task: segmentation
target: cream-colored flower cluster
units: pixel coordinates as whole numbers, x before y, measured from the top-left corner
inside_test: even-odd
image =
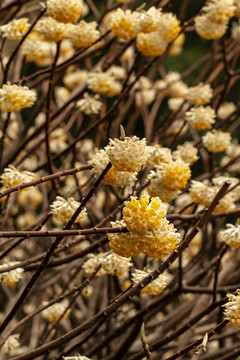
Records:
[[[221,241],[223,241],[228,245],[231,247],[235,248],[239,248],[240,246],[240,224],[234,224],[236,225],[230,224],[228,224],[226,225],[227,229],[220,232],[220,237]]]
[[[237,141],[234,141],[227,147],[225,153],[227,154],[221,160],[221,164],[222,166],[226,165],[229,161],[233,160],[239,156],[240,156],[240,143],[239,145]],[[233,172],[239,173],[240,171],[240,163],[238,158],[232,165],[228,166],[228,171]]]
[[[227,294],[228,300],[228,302],[223,305],[225,308],[224,314],[227,320],[229,320],[231,324],[240,328],[240,289],[237,289],[237,295],[229,294]]]
[[[170,71],[165,77],[164,79],[158,80],[155,82],[155,86],[157,90],[162,92],[161,93],[165,96],[169,96],[173,98],[178,98],[182,100],[188,92],[188,88],[186,84],[181,80],[181,74],[175,71]]]
[[[207,40],[212,39],[218,39],[222,37],[226,32],[229,19],[234,16],[234,14],[236,7],[234,4],[234,0],[208,0],[202,10],[203,12],[202,14],[196,17],[195,21],[195,25],[198,35]]]
[[[42,317],[48,321],[51,322],[56,322],[63,314],[65,312],[63,319],[67,318],[70,312],[70,309],[67,310],[69,303],[67,299],[64,299],[63,301],[54,304],[42,311]],[[45,305],[48,303],[44,302],[43,305]]]
[[[95,72],[93,73],[89,73],[87,80],[88,88],[97,93],[99,93],[105,95],[109,97],[112,97],[120,94],[122,90],[122,86],[120,82],[116,80],[115,76],[111,75],[107,72]]]
[[[87,47],[93,44],[100,36],[100,32],[96,29],[97,25],[97,22],[93,21],[93,22],[88,23],[83,20],[81,20],[79,24],[68,24],[67,29],[67,36],[72,42],[75,46],[79,48],[82,47]]]
[[[27,108],[32,106],[36,100],[36,95],[35,91],[31,90],[26,86],[12,85],[8,83],[3,85],[3,86],[0,90],[0,109],[3,111],[11,112],[20,110],[24,108]]]
[[[231,134],[227,132],[223,132],[219,130],[215,130],[215,129],[211,131],[208,131],[202,138],[204,146],[206,147],[208,151],[215,153],[221,152],[227,149],[227,148],[230,144],[231,140]]]
[[[20,345],[19,340],[20,334],[13,334],[8,337],[6,341],[2,347],[1,352],[4,354],[9,354],[13,353],[15,349],[17,349]]]
[[[55,219],[61,222],[67,222],[71,219],[75,212],[79,207],[80,203],[76,201],[71,197],[67,199],[67,200],[59,196],[57,196],[55,201],[50,205],[51,209],[51,211]],[[84,208],[77,217],[75,221],[76,222],[80,222],[84,220],[87,216],[87,213],[85,208]]]
[[[217,112],[217,116],[222,120],[224,120],[231,116],[232,113],[236,111],[236,105],[232,102],[225,102],[221,104]]]
[[[188,163],[184,161],[180,158],[175,159],[177,160],[172,160],[167,163],[162,163],[162,165],[156,167],[156,170],[151,172],[150,175],[151,182],[147,189],[148,193],[152,196],[159,196],[162,201],[167,202],[171,201],[177,197],[181,188],[185,187],[191,175],[191,171]]]
[[[74,69],[74,70],[66,74],[63,79],[64,84],[71,90],[75,89],[78,86],[86,81],[88,77],[88,71],[85,69]]]
[[[3,37],[5,37],[9,39],[17,40],[21,40],[22,36],[26,34],[30,27],[30,25],[28,21],[28,18],[22,18],[18,19],[14,19],[8,23],[4,25],[0,26],[0,33],[1,33]]]
[[[192,105],[197,106],[205,105],[205,104],[209,103],[212,98],[213,94],[213,90],[212,90],[210,85],[208,84],[199,83],[198,85],[189,88],[187,93],[186,98]]]
[[[56,21],[64,23],[69,23],[77,21],[80,15],[83,8],[83,1],[81,0],[47,0],[47,11],[48,15],[56,20]]]
[[[216,116],[216,114],[213,108],[209,106],[204,107],[202,106],[192,107],[189,111],[186,112],[186,119],[195,129],[200,130],[206,130],[211,128],[212,124],[214,124]]]
[[[20,267],[13,270],[8,271],[6,272],[0,273],[0,283],[2,283],[8,286],[12,286],[16,283],[22,278],[22,274],[24,271],[24,269]],[[0,269],[4,269],[5,268],[13,265],[17,265],[17,262],[8,262],[1,265],[0,264]]]
[[[81,111],[87,115],[97,114],[99,113],[102,106],[103,105],[101,101],[98,100],[100,95],[96,94],[93,96],[89,95],[88,93],[84,93],[83,95],[83,99],[79,100],[76,105],[79,107],[80,111]]]
[[[5,168],[3,173],[1,176],[1,180],[5,189],[7,189],[24,183],[30,182],[37,179],[37,175],[31,172],[27,171],[21,171],[17,169],[12,165],[9,165],[8,168]],[[28,188],[23,189],[26,190],[30,188]]]
[[[125,206],[123,210],[123,220],[120,222],[112,223],[112,227],[117,227],[126,226],[129,232],[127,233],[114,233],[108,234],[110,245],[114,252],[121,256],[128,257],[134,256],[143,253],[150,257],[161,258],[173,251],[178,244],[180,235],[176,231],[172,224],[165,218],[166,211],[159,197],[149,198],[144,194],[139,200],[135,197],[132,196],[130,201],[125,202]]]
[[[181,145],[178,145],[176,150],[174,151],[173,151],[172,155],[175,160],[177,159],[181,159],[186,163],[190,165],[193,165],[199,158],[197,154],[198,154],[198,149],[191,143],[193,142],[186,142]]]
[[[101,266],[96,275],[101,276],[107,273],[111,275],[115,275],[121,277],[125,276],[128,272],[132,264],[130,260],[124,257],[118,255],[113,252],[108,252],[110,253],[101,253],[96,255],[90,254],[88,255],[89,259],[83,264],[83,268],[87,274],[93,274],[97,269],[100,264]]]
[[[211,201],[212,201],[216,194],[219,190],[221,185],[220,184],[216,184],[212,185],[207,182],[208,183],[204,183],[197,181],[192,180],[194,181],[191,182],[191,186],[189,190],[192,200],[194,203],[202,205],[206,207],[208,206]],[[215,208],[213,212],[215,213],[233,210],[236,206],[234,202],[235,200],[234,195],[232,192],[228,192],[222,199],[221,198],[218,204]]]
[[[152,295],[156,295],[162,292],[170,282],[172,280],[172,276],[169,273],[165,272],[164,273],[160,275],[154,280],[140,291],[144,294]],[[141,281],[148,276],[150,271],[146,272],[146,271],[136,269],[132,276],[133,283],[134,285]]]

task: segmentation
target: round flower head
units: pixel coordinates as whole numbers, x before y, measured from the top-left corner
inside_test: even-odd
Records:
[[[54,41],[59,42],[66,38],[67,32],[67,27],[68,26],[63,23],[58,22],[52,18],[50,17],[47,17],[40,19],[34,28],[35,31],[39,33],[43,40],[50,41]]]
[[[35,92],[31,90],[26,86],[10,85],[12,84],[8,83],[3,85],[3,86],[0,90],[0,109],[3,111],[11,112],[20,110],[24,108],[31,107],[34,103],[36,100],[36,96]]]
[[[70,89],[72,90],[76,88],[79,85],[86,81],[88,77],[88,71],[85,69],[81,69],[83,70],[78,69],[78,70],[72,72],[65,75],[63,79],[64,84]]]
[[[106,72],[100,72],[96,73],[90,73],[88,78],[87,79],[88,88],[95,92],[105,95],[109,96],[110,97],[115,96],[120,94],[122,89],[122,85],[117,81],[116,81],[114,77],[110,75]]]
[[[2,273],[0,273],[0,283],[2,283],[8,286],[11,286],[18,282],[22,277],[22,273],[24,272],[24,269],[19,267],[19,268]],[[3,269],[10,266],[15,265],[18,263],[16,262],[10,262],[0,265],[0,269]]]
[[[195,129],[199,130],[203,130],[210,129],[212,124],[215,122],[216,114],[214,110],[214,109],[209,106],[204,107],[202,106],[197,106],[199,107],[194,107],[189,110],[186,114],[186,119]]]
[[[162,218],[160,224],[158,228],[151,229],[146,232],[143,237],[141,244],[142,247],[141,252],[145,254],[149,257],[162,258],[169,254],[176,249],[180,239],[180,235],[174,227],[166,218]]]
[[[64,23],[74,22],[77,21],[80,15],[83,8],[83,4],[82,0],[48,0],[47,3],[47,11],[48,15],[56,20],[56,21]]]
[[[217,112],[217,116],[222,120],[224,120],[228,118],[232,113],[236,111],[236,105],[232,102],[223,102],[225,103],[221,104]]]
[[[161,170],[162,172],[162,185],[166,188],[170,190],[179,190],[184,187],[185,187],[191,175],[191,171],[188,164],[183,161],[184,160],[178,159],[176,161],[172,161],[168,163],[163,165]]]
[[[144,105],[142,104],[148,105],[152,103],[155,99],[156,97],[156,93],[155,89],[150,89],[148,90],[138,91],[135,93],[135,97],[136,105],[139,106]]]
[[[20,334],[13,334],[8,337],[6,341],[2,347],[1,352],[4,354],[11,354],[16,349],[20,346],[20,344],[18,340],[20,336]]]
[[[187,92],[186,99],[193,105],[198,106],[207,104],[212,99],[213,93],[213,92],[209,84],[207,84],[199,83],[197,86],[191,87],[188,89],[188,94]]]
[[[161,219],[166,215],[166,211],[161,201],[158,197],[154,197],[149,199],[146,195],[143,195],[139,201],[136,197],[131,196],[131,201],[125,202],[125,206],[123,210],[123,219],[125,223],[128,230],[132,232],[143,234],[149,229],[156,228],[161,224]]]
[[[102,182],[109,185],[123,187],[136,181],[137,177],[137,172],[122,171],[118,171],[114,166],[112,166],[105,176]],[[93,166],[93,169],[90,171],[94,173],[94,174],[96,178],[98,178],[106,167],[109,162],[110,161],[108,156],[104,150],[100,150],[99,152],[95,154],[90,162]]]
[[[229,294],[227,294],[228,299],[229,301],[223,305],[225,308],[224,314],[227,320],[229,320],[231,324],[240,328],[240,291],[238,288],[237,293],[237,295]]]
[[[161,24],[162,13],[161,8],[157,8],[153,6],[146,11],[144,11],[140,12],[140,31],[143,33],[147,33],[151,32],[156,31]]]
[[[236,8],[234,4],[234,0],[208,0],[206,4],[202,9],[206,16],[210,18],[214,21],[221,23],[227,22],[230,18],[234,16],[234,12]]]
[[[20,171],[13,166],[14,165],[9,165],[8,168],[5,168],[3,173],[1,176],[1,181],[3,182],[3,186],[7,189],[24,183],[30,182],[37,179],[37,175],[31,172],[27,171]],[[26,190],[30,188],[28,188],[23,189]]]
[[[153,197],[159,197],[163,202],[167,202],[168,203],[175,199],[176,199],[180,192],[179,190],[171,190],[167,188],[162,185],[162,172],[159,170],[150,172],[151,182],[147,189],[148,194]]]
[[[226,225],[227,229],[220,232],[220,239],[225,242],[225,243],[231,247],[235,248],[239,248],[240,246],[240,224],[232,225],[234,224],[228,224]]]
[[[182,51],[182,47],[185,41],[185,37],[184,33],[182,33],[178,35],[178,36],[173,42],[170,47],[168,53],[170,54],[168,55],[174,56],[179,55]]]
[[[169,45],[178,35],[180,31],[180,23],[179,21],[174,14],[170,13],[163,13],[161,17],[161,24],[159,29],[162,35]]]
[[[159,30],[156,31],[145,34],[146,33],[139,33],[137,36],[137,42],[136,42],[138,50],[143,54],[147,56],[159,56],[163,54],[166,49],[168,44],[166,39],[163,36]]]
[[[121,80],[125,77],[126,73],[126,71],[123,67],[114,65],[113,65],[105,72],[108,74],[113,77],[117,80]]]
[[[97,94],[93,96],[92,96],[87,93],[85,93],[83,94],[84,98],[78,101],[77,101],[76,105],[79,107],[80,111],[81,111],[87,115],[98,114],[102,106],[102,102],[97,99],[99,99],[99,95]]]
[[[228,22],[218,22],[214,21],[209,17],[205,15],[200,15],[202,16],[197,16],[195,19],[195,23],[196,31],[200,37],[201,37],[207,40],[216,39],[218,39],[222,37],[225,33],[227,29]]]
[[[197,161],[199,157],[197,156],[198,150],[196,147],[195,148],[191,142],[186,142],[182,145],[178,145],[176,150],[173,153],[173,158],[176,159],[180,158],[181,159],[186,163],[190,165],[192,165]]]
[[[68,24],[67,27],[67,35],[68,37],[76,47],[80,48],[81,47],[87,47],[93,44],[100,36],[100,31],[96,30],[97,24],[95,21],[88,23],[83,20],[81,20],[79,24],[73,25],[75,24]]]
[[[131,137],[125,137],[124,140],[116,139],[110,139],[109,145],[105,147],[106,154],[107,154],[113,166],[119,171],[129,171],[131,172],[140,171],[141,167],[146,163],[147,159],[147,155],[146,139],[139,140],[139,138],[135,136]]]
[[[113,252],[110,252],[108,255],[103,258],[101,263],[103,268],[108,274],[113,275],[122,276],[127,273],[128,273],[129,269],[131,266],[132,265],[131,260],[127,259],[124,257],[119,256]]]
[[[28,18],[22,18],[20,19],[15,19],[4,25],[0,26],[0,32],[1,32],[3,37],[7,37],[9,39],[19,40],[23,37],[22,36],[26,34],[30,27],[30,25],[28,22]]]
[[[202,139],[203,141],[204,146],[206,147],[208,151],[215,153],[221,152],[225,150],[230,144],[231,140],[231,134],[229,133],[216,130],[211,130],[213,131],[208,131]]]
[[[131,12],[130,10],[126,10],[125,12],[120,8],[119,7],[116,11],[112,12],[110,19],[110,27],[113,34],[118,37],[124,40],[128,41],[135,38],[140,31],[140,17],[138,12]]]
[[[82,267],[83,269],[86,273],[91,275],[91,274],[95,273],[99,266],[100,265],[102,264],[102,260],[103,260],[107,253],[101,253],[96,255],[91,253],[89,254],[88,255],[88,260],[84,262],[83,266]],[[96,276],[102,276],[106,274],[106,270],[101,266],[96,274]]]
[[[162,292],[166,287],[169,283],[171,281],[172,277],[169,273],[165,272],[164,273],[160,275],[154,280],[149,284],[146,286],[141,290],[142,293],[152,295],[156,295]],[[148,276],[149,273],[141,270],[136,269],[132,276],[133,283],[134,285],[141,281]]]
[[[69,303],[67,299],[65,299],[59,303],[56,303],[54,304],[42,311],[42,317],[48,321],[51,322],[56,322],[62,315],[66,310],[69,305]],[[69,310],[64,314],[63,319],[64,319],[68,317],[70,310]],[[45,302],[44,305],[46,304]]]
[[[26,61],[28,62],[32,62],[36,63],[37,66],[42,67],[52,64],[56,50],[56,43],[42,40],[39,34],[35,32],[30,34],[24,42],[21,47],[22,54],[26,56]]]
[[[163,163],[167,163],[171,161],[172,159],[171,151],[169,148],[160,146],[159,144],[154,144],[156,145],[150,146],[148,147],[149,155],[148,164],[151,166],[161,165]]]
[[[144,240],[142,236],[136,233],[129,232],[125,233],[123,232],[119,232],[121,233],[111,233],[107,234],[109,241],[109,245],[112,250],[117,254],[122,257],[132,257],[137,255],[141,253],[143,248],[142,244],[143,240]],[[122,219],[121,221],[111,222],[111,224],[113,228],[118,227],[124,227],[126,226],[125,222]]]
[[[76,201],[72,198],[71,197],[67,200],[59,196],[57,196],[55,201],[50,205],[52,214],[53,214],[54,218],[61,222],[68,222],[72,217],[75,212],[79,207],[80,203]],[[87,215],[85,207],[80,213],[75,221],[75,222],[79,222],[85,218]]]

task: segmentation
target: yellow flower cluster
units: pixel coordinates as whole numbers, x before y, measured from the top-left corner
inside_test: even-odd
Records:
[[[1,176],[1,180],[3,183],[4,188],[8,189],[9,188],[28,182],[38,179],[37,175],[31,172],[27,171],[20,171],[13,166],[14,165],[9,165],[8,168],[5,168],[3,173]],[[28,188],[23,189],[26,190],[30,188]]]
[[[8,337],[6,341],[2,347],[1,352],[4,354],[9,354],[13,353],[15,349],[17,349],[20,345],[19,340],[20,334],[13,334]]]
[[[232,102],[225,102],[221,104],[217,112],[217,116],[221,119],[224,120],[228,118],[232,113],[236,111],[236,105]]]
[[[176,247],[179,241],[179,235],[174,227],[168,221],[164,216],[166,215],[166,211],[162,204],[161,200],[157,197],[149,199],[146,195],[143,195],[139,201],[136,197],[131,197],[131,201],[125,202],[125,206],[123,210],[123,220],[120,222],[112,223],[112,227],[117,227],[126,226],[130,233],[116,233],[108,234],[110,245],[114,252],[121,256],[128,257],[143,253],[150,257],[161,258],[173,251]]]
[[[215,153],[221,152],[227,149],[227,148],[230,144],[231,140],[231,134],[226,132],[224,132],[217,130],[211,130],[213,131],[208,131],[202,138],[204,146],[208,149],[208,151]]]
[[[64,23],[68,23],[77,21],[80,15],[83,8],[83,4],[82,0],[48,0],[47,3],[47,11],[48,15],[55,19],[56,21]]]
[[[71,197],[67,200],[59,196],[57,196],[55,201],[50,205],[51,209],[51,211],[55,219],[61,222],[68,222],[71,218],[80,205],[80,203],[76,201],[72,198]],[[76,219],[75,222],[79,222],[85,219],[87,215],[86,209],[84,208],[80,213]]]
[[[56,51],[56,44],[53,42],[45,41],[41,38],[39,34],[35,32],[32,32],[23,43],[21,48],[22,54],[26,56],[26,61],[29,62],[35,62],[37,66],[42,67],[50,65],[52,63],[54,55]]]
[[[135,172],[135,171],[139,172],[141,168],[147,161],[147,156],[146,139],[144,138],[140,140],[138,137],[135,136],[131,137],[125,137],[123,141],[115,138],[114,140],[110,139],[109,145],[104,148],[113,166],[119,171],[126,171]]]
[[[63,319],[67,318],[69,314],[70,310],[68,309],[66,312],[67,307],[68,307],[69,303],[67,299],[66,299],[62,301],[62,302],[54,304],[42,311],[42,317],[45,319],[50,322],[55,322],[60,318],[62,314],[66,311],[65,315],[64,313]],[[46,302],[44,302],[43,305],[46,305]]]
[[[156,295],[162,292],[166,287],[169,283],[171,281],[172,277],[169,273],[165,272],[164,273],[160,275],[154,280],[149,284],[142,289],[141,291],[143,294]],[[148,272],[136,269],[134,273],[132,274],[132,278],[134,285],[141,281],[146,277],[147,277],[150,271]]]
[[[240,224],[232,225],[233,224],[228,224],[226,225],[227,229],[220,232],[220,239],[225,242],[225,243],[231,247],[235,248],[239,248],[240,246]]]
[[[12,286],[16,283],[22,278],[22,274],[24,270],[24,269],[19,267],[19,268],[12,270],[6,272],[0,273],[0,283],[2,283],[8,286]],[[10,266],[15,265],[18,263],[16,262],[10,262],[0,265],[0,269],[3,269]]]
[[[75,89],[76,87],[86,81],[88,77],[88,71],[85,69],[78,69],[74,71],[66,74],[63,79],[64,84],[71,90]]]
[[[119,8],[111,14],[110,21],[110,26],[112,33],[116,36],[128,41],[135,38],[139,32],[140,30],[139,17],[139,13],[135,11],[133,13],[129,10],[124,11],[120,8]]]
[[[117,170],[113,165],[109,171],[108,171],[103,180],[103,183],[110,185],[115,186],[123,187],[136,181],[137,177],[137,172],[123,171],[121,171]],[[96,153],[93,157],[90,162],[93,167],[92,171],[95,177],[98,178],[106,167],[110,160],[108,156],[104,150],[100,150],[100,151]]]
[[[18,19],[14,19],[8,23],[4,25],[0,26],[0,33],[1,31],[3,37],[7,37],[9,39],[19,40],[23,37],[22,36],[26,34],[30,27],[30,25],[28,22],[28,18],[22,18]]]
[[[81,20],[79,24],[68,24],[67,27],[67,36],[72,42],[75,46],[79,48],[82,47],[87,47],[93,44],[100,36],[100,31],[96,30],[97,24],[95,21],[88,23],[83,20]]]
[[[35,92],[31,90],[26,86],[10,85],[12,84],[8,83],[3,85],[3,86],[0,90],[0,109],[3,111],[11,112],[20,110],[24,108],[31,107],[34,103],[36,100],[36,96]]]
[[[54,41],[59,42],[66,38],[67,34],[67,25],[58,22],[51,17],[47,17],[40,19],[34,28],[35,31],[41,36],[43,40],[50,41]]]
[[[193,87],[190,87],[186,96],[186,98],[192,105],[199,106],[207,104],[211,99],[213,95],[213,92],[209,84],[207,84],[199,83],[199,84]]]
[[[198,150],[191,142],[186,142],[182,145],[178,145],[176,150],[172,153],[174,159],[181,159],[186,163],[190,165],[192,165],[197,161],[199,157],[197,156]]]
[[[229,320],[231,324],[240,328],[240,289],[237,289],[237,295],[229,294],[227,294],[228,300],[229,300],[226,304],[222,305],[225,307],[224,315],[225,315],[227,320]]]
[[[87,79],[88,88],[97,93],[98,93],[111,97],[118,95],[121,93],[122,87],[121,82],[117,81],[115,77],[111,75],[106,72],[96,72],[94,73],[90,73]]]
[[[195,21],[195,25],[198,35],[207,40],[214,39],[218,39],[222,37],[226,32],[229,19],[234,16],[234,11],[236,10],[236,6],[234,4],[234,0],[208,0],[206,4],[203,8],[203,11],[201,15],[196,17]]]
[[[204,107],[202,106],[197,106],[199,107],[194,107],[189,110],[186,114],[186,119],[195,129],[199,130],[203,130],[210,129],[212,124],[214,124],[216,116],[214,109],[209,106]]]
[[[81,111],[87,115],[98,114],[103,104],[102,103],[102,102],[98,100],[100,95],[96,94],[93,96],[89,95],[88,93],[84,93],[83,95],[83,99],[79,100],[76,105],[79,107],[80,111]]]

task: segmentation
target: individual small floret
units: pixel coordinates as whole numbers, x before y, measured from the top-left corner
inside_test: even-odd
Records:
[[[65,75],[63,79],[64,84],[71,90],[75,89],[76,87],[86,81],[88,76],[88,71],[85,69],[81,69],[83,70],[78,69],[78,70],[71,72]]]
[[[120,94],[122,90],[122,85],[117,81],[116,81],[114,77],[109,75],[107,72],[98,72],[94,73],[90,73],[88,78],[87,79],[88,88],[97,93],[98,93],[109,96],[110,97],[115,96]]]
[[[110,27],[113,34],[118,37],[124,40],[128,41],[135,38],[140,31],[141,30],[140,23],[140,18],[139,13],[135,11],[133,13],[129,10],[124,11],[120,8],[119,8],[111,14],[110,21]]]
[[[5,37],[9,39],[19,40],[23,37],[22,36],[26,34],[30,27],[30,25],[28,22],[28,18],[22,18],[20,19],[15,19],[4,25],[0,26],[0,32],[1,32],[3,37]]]
[[[200,15],[195,18],[195,23],[196,31],[200,37],[201,37],[207,40],[211,40],[211,39],[215,40],[221,38],[225,33],[227,29],[228,22],[227,21],[223,22],[220,22],[214,21],[209,17],[205,15]]]
[[[228,300],[228,302],[223,305],[225,308],[224,314],[227,320],[229,320],[231,324],[240,328],[240,289],[237,290],[237,295],[229,294],[227,294]]]
[[[232,113],[236,111],[236,105],[232,102],[223,102],[225,103],[221,104],[217,112],[218,117],[222,120],[224,120],[228,118]]]
[[[115,140],[110,139],[109,145],[104,148],[113,166],[119,171],[126,171],[135,172],[135,171],[139,172],[142,166],[146,163],[148,155],[147,150],[146,143],[146,139],[144,138],[140,140],[138,137],[135,136],[131,137],[126,137],[122,140],[118,139],[113,139]]]
[[[109,185],[123,187],[136,181],[137,177],[137,172],[123,171],[118,171],[113,165],[111,168],[104,177],[103,182],[104,183]],[[109,157],[108,156],[104,150],[101,150],[95,154],[90,162],[93,166],[93,169],[91,170],[96,178],[98,178],[106,167],[110,161]]]
[[[220,232],[220,239],[225,242],[225,243],[231,247],[235,248],[239,248],[240,246],[240,224],[232,225],[234,224],[228,224],[226,225],[227,229]]]
[[[186,164],[183,160],[179,159],[175,160],[177,161],[172,161],[168,163],[163,165],[161,170],[162,172],[162,185],[168,189],[171,190],[178,190],[186,186],[187,182],[191,176],[191,171],[188,164]]]
[[[230,18],[234,16],[234,12],[236,8],[234,4],[234,0],[208,0],[206,4],[202,9],[206,16],[212,19],[213,21],[221,23],[227,22]]]
[[[57,196],[55,201],[50,205],[52,214],[53,214],[54,218],[61,222],[68,222],[72,217],[75,212],[79,207],[80,203],[76,201],[72,198],[71,197],[67,200],[59,196]],[[75,222],[79,222],[84,219],[87,215],[86,209],[84,208],[80,213],[76,219]]]
[[[24,270],[24,269],[20,267],[3,273],[0,273],[0,283],[2,283],[8,286],[11,286],[18,282],[22,277],[22,274]],[[15,265],[18,263],[16,262],[10,262],[0,265],[0,269],[3,269],[10,266]]]
[[[154,280],[149,284],[142,289],[141,292],[145,294],[154,295],[156,295],[162,292],[166,287],[169,283],[171,281],[172,277],[169,273],[165,272],[164,273],[160,275]],[[132,278],[134,285],[141,281],[149,275],[149,272],[144,271],[136,269],[134,273],[132,274]]]
[[[65,312],[63,319],[67,318],[69,314],[70,310],[67,310],[69,303],[67,299],[66,299],[58,303],[54,304],[42,311],[42,317],[48,321],[51,322],[56,322],[63,314]],[[46,305],[46,301],[45,303],[42,305]]]
[[[83,8],[83,4],[82,0],[48,0],[47,3],[47,11],[48,15],[55,19],[56,21],[64,23],[74,22],[77,21],[80,15]]]
[[[100,31],[96,30],[97,24],[95,21],[88,23],[83,20],[81,20],[79,24],[73,25],[75,24],[68,24],[67,27],[67,35],[68,37],[76,47],[80,48],[81,47],[87,47],[93,44],[100,36]]]
[[[136,197],[131,196],[131,201],[125,202],[125,206],[123,210],[123,221],[125,222],[126,226],[129,231],[142,234],[146,232],[148,229],[157,228],[161,225],[161,219],[166,215],[166,211],[164,206],[163,206],[162,202],[158,197],[154,197],[150,199],[144,194],[139,201]]]
[[[207,104],[211,100],[213,95],[213,91],[210,86],[211,85],[207,84],[199,83],[197,86],[191,87],[188,90],[188,94],[187,92],[186,99],[193,105],[198,106]]]
[[[214,124],[216,116],[214,109],[209,106],[204,107],[202,106],[198,106],[200,107],[195,107],[191,108],[187,113],[186,111],[186,119],[195,129],[199,130],[203,130],[210,129],[212,124]]]
[[[67,34],[67,27],[68,26],[63,23],[58,22],[52,18],[50,17],[47,17],[40,19],[34,28],[35,31],[39,33],[43,40],[50,41],[54,41],[59,42],[66,38]]]
[[[221,152],[225,150],[230,145],[231,139],[231,134],[229,133],[216,130],[211,130],[213,131],[208,131],[202,138],[204,146],[206,147],[208,151],[215,153]]]
[[[13,334],[8,337],[6,341],[2,347],[1,352],[4,354],[9,354],[13,353],[15,349],[17,349],[20,345],[19,340],[20,334]]]
[[[3,173],[1,176],[1,180],[3,183],[4,188],[8,189],[9,188],[25,183],[30,182],[37,179],[37,175],[31,172],[27,171],[21,171],[17,169],[12,165],[9,165],[8,168],[5,168]],[[30,188],[25,188],[25,190],[29,189]]]
[[[0,90],[0,109],[3,111],[11,112],[20,110],[24,108],[31,107],[37,99],[35,91],[29,90],[30,89],[26,86],[10,85],[12,84],[8,83],[3,85],[3,86]]]
[[[87,115],[97,114],[99,113],[102,106],[102,102],[97,99],[99,99],[99,95],[97,94],[93,96],[92,96],[87,93],[85,93],[83,94],[84,98],[78,101],[77,101],[76,105],[78,106],[81,111]]]
[[[185,162],[190,165],[192,165],[197,161],[199,157],[197,156],[198,150],[191,142],[186,142],[182,145],[178,145],[176,150],[173,153],[173,158],[176,159],[180,158],[181,159]]]

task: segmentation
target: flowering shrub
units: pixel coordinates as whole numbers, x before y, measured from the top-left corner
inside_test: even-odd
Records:
[[[77,360],[120,359],[126,360],[155,359],[234,359],[240,356],[238,332],[229,325],[240,327],[239,253],[240,241],[240,160],[239,79],[240,0],[160,1],[126,0],[20,0],[1,0],[0,5],[0,220],[0,358],[4,360],[53,359]]]

